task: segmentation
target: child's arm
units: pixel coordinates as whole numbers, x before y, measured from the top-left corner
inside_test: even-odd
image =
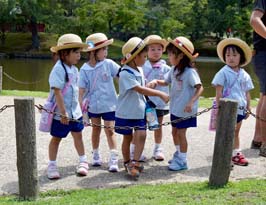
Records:
[[[223,93],[222,95],[223,92],[223,86],[219,85],[217,85],[216,87],[215,85],[216,91],[216,105],[218,108],[219,104],[220,98],[222,98]]]
[[[147,87],[150,88],[154,88],[158,85],[163,86],[168,86],[169,85],[165,80],[161,80],[155,79],[146,84]]]
[[[85,92],[85,88],[79,88],[79,96],[78,100],[79,100],[80,107],[82,107],[82,103],[84,94]]]
[[[168,95],[165,93],[160,91],[145,87],[141,86],[136,86],[132,89],[135,91],[141,94],[149,96],[156,96],[160,97],[166,104],[169,100],[169,95]]]
[[[61,115],[65,116],[66,117],[61,117],[60,122],[63,124],[67,124],[69,123],[68,118],[67,120],[68,115],[65,108],[63,97],[61,90],[62,89],[54,88],[54,92],[57,106],[59,109]]]
[[[202,85],[200,84],[198,84],[194,86],[196,89],[196,90],[193,96],[186,106],[184,110],[184,112],[190,112],[188,113],[192,112],[192,108],[194,103],[199,97],[202,93],[203,91],[204,90]]]
[[[251,99],[250,93],[248,90],[246,93],[247,107],[245,108],[249,111],[251,111],[250,103]],[[249,116],[249,113],[247,113],[245,118],[246,120]]]

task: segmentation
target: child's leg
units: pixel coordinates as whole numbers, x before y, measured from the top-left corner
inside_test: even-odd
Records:
[[[240,143],[239,134],[242,123],[242,121],[236,124],[235,132],[234,141],[234,147],[233,145],[234,149],[240,149]]]
[[[178,133],[180,144],[180,153],[187,153],[187,149],[188,145],[187,143],[186,134],[187,128],[181,128],[183,129],[178,129],[177,133],[178,131]]]
[[[154,132],[154,136],[155,144],[153,152],[153,158],[158,161],[162,161],[164,160],[164,156],[163,151],[161,147],[162,137],[162,126],[160,126],[159,129],[155,130]],[[161,124],[163,120],[163,116],[159,116],[161,117],[158,117],[158,121],[160,125]]]
[[[124,163],[126,163],[130,161],[130,144],[132,140],[133,136],[133,134],[129,134],[131,135],[123,135],[122,150],[122,152]]]
[[[115,134],[113,129],[105,128],[104,130],[107,137],[107,140],[110,150],[117,149],[116,138],[115,139]],[[106,121],[105,119],[104,124],[106,126],[112,126],[113,128],[114,124],[114,121]]]
[[[176,127],[172,127],[172,131],[173,141],[177,151],[180,151],[180,141],[178,133],[178,129]]]
[[[145,142],[146,138],[146,130],[136,130],[134,135],[135,141],[135,148],[133,160],[137,161],[139,160],[144,149]]]
[[[162,126],[160,126],[159,129],[158,129],[154,131],[154,135],[155,143],[157,144],[161,144],[162,140]],[[163,116],[159,117],[158,116],[158,121],[160,125],[163,121]]]
[[[54,137],[52,137],[49,144],[49,160],[52,161],[56,161],[58,151],[59,145],[61,141],[62,138]]]
[[[101,127],[97,126],[92,126],[92,136],[91,134],[92,146],[93,150],[98,149],[99,147],[100,139]],[[100,125],[101,123],[101,118],[93,118],[92,116],[91,121],[92,124]]]

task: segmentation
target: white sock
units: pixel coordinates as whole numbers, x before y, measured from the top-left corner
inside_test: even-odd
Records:
[[[56,167],[57,163],[56,160],[52,161],[54,160],[50,160],[48,163],[48,165],[55,165]]]
[[[180,152],[179,155],[180,159],[184,162],[188,161],[187,160],[187,153],[184,153]]]
[[[236,153],[241,153],[241,149],[234,149],[233,152],[233,156],[236,156],[238,154]]]
[[[134,153],[135,148],[135,144],[132,144],[131,142],[130,147],[130,153]]]
[[[98,149],[93,149],[93,153],[99,153],[99,149],[97,148]]]
[[[156,149],[160,148],[161,144],[159,144],[155,143],[155,147],[154,148]]]
[[[85,155],[81,155],[83,156],[79,156],[79,162],[87,162],[87,156]]]
[[[176,149],[176,151],[180,153],[180,145],[175,145]]]

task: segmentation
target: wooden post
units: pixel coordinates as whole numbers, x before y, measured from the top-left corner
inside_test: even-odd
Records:
[[[238,105],[237,101],[226,99],[220,99],[219,108],[217,119],[216,132],[214,151],[211,171],[209,179],[209,185],[219,187],[226,185],[229,179],[231,168],[231,162],[232,152],[234,140],[235,124],[236,126],[237,109]]]
[[[19,186],[19,198],[22,200],[36,200],[38,196],[39,191],[39,187],[37,167],[36,144],[35,116],[34,98],[21,98],[19,99],[14,99],[15,115],[16,134],[17,156],[17,163]]]
[[[1,70],[3,70],[1,65],[0,68],[0,94],[2,91],[2,75],[3,71]]]

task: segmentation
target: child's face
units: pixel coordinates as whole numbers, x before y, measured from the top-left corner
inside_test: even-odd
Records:
[[[107,57],[108,51],[108,47],[102,47],[104,48],[100,48],[97,52],[97,60],[101,61],[105,59]]]
[[[72,66],[70,65],[74,65],[77,64],[80,59],[81,55],[80,56],[81,49],[76,49],[78,50],[73,51],[75,50],[71,50],[69,54],[65,56],[65,62],[66,64]]]
[[[135,62],[136,66],[143,66],[146,60],[147,56],[147,52],[145,51],[144,51],[140,53],[135,57]]]
[[[163,53],[163,46],[160,44],[150,44],[148,47],[148,56],[149,60],[153,61],[157,61],[160,60]]]
[[[225,53],[225,60],[226,64],[232,68],[239,68],[240,58],[241,57],[239,53],[235,50],[234,50],[231,48],[227,48],[226,52]]]
[[[173,52],[169,51],[168,54],[169,63],[173,66],[174,66],[178,65],[183,56],[181,52],[180,54],[176,56]]]

